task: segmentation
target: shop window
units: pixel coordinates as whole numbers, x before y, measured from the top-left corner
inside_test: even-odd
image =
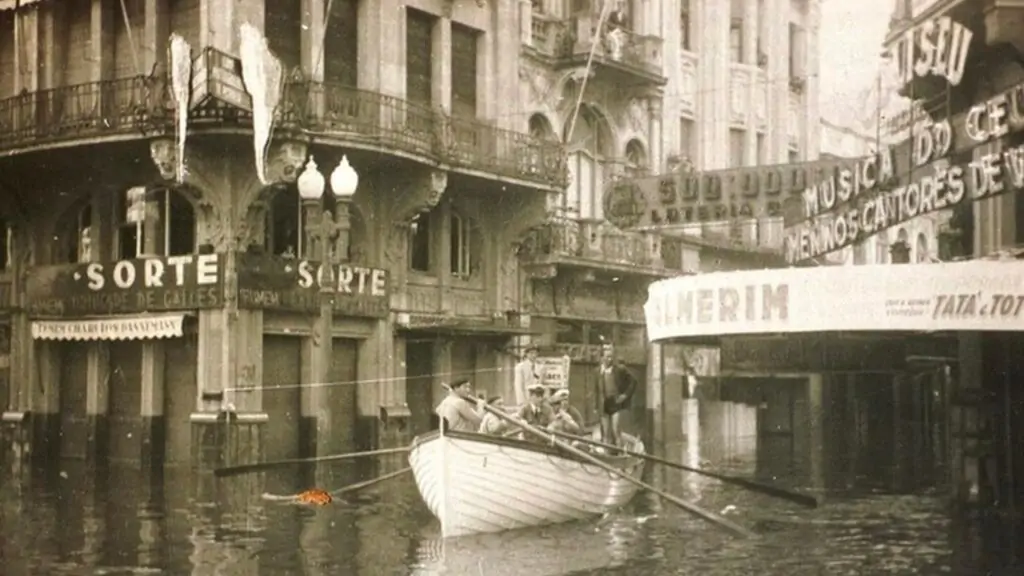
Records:
[[[415,217],[410,227],[409,236],[409,265],[412,270],[423,272],[430,272],[432,267],[431,248],[431,237],[430,222],[431,218],[429,213],[422,213]]]
[[[480,248],[482,241],[478,239],[471,221],[452,210],[451,216],[449,246],[451,259],[450,266],[452,275],[461,278],[469,278],[476,271],[474,247]]]
[[[191,204],[177,192],[167,189],[148,190],[143,187],[135,187],[118,196],[117,216],[121,219],[118,229],[118,256],[121,260],[146,256],[168,256],[189,254],[195,252],[195,216]]]
[[[93,206],[89,200],[83,199],[72,207],[57,223],[54,233],[56,244],[52,259],[54,264],[62,264],[86,262],[91,260],[93,250],[91,229],[93,221]]]

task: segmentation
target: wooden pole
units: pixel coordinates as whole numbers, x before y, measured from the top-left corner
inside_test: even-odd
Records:
[[[550,433],[560,437],[577,441],[593,446],[621,452],[634,457],[642,458],[648,461],[713,478],[723,482],[737,485],[749,490],[788,500],[792,502],[814,508],[818,507],[819,502],[816,497],[787,490],[783,488],[764,484],[750,480],[708,471],[674,462],[652,455],[626,450],[604,443],[555,431],[549,431]]]
[[[261,471],[285,466],[334,461],[406,452],[410,451],[411,447],[392,448],[340,454],[316,457],[289,459],[256,463],[230,467],[219,468],[214,471],[215,476],[220,477],[230,476]]]

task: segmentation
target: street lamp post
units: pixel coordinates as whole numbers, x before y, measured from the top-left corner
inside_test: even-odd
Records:
[[[320,386],[313,387],[312,391],[325,391],[324,384],[328,383],[332,352],[333,313],[336,290],[334,278],[334,269],[339,261],[346,261],[348,257],[350,222],[350,204],[358,186],[358,176],[345,155],[330,175],[330,186],[336,200],[334,212],[324,207],[323,198],[327,181],[320,171],[312,155],[297,180],[298,191],[303,204],[306,247],[303,256],[320,259],[321,263],[318,275],[320,302],[319,318],[314,333],[313,343],[314,347],[312,376]],[[318,429],[329,413],[327,402],[317,401],[310,406],[317,410]]]

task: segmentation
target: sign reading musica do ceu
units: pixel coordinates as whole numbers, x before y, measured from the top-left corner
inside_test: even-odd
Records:
[[[974,261],[906,266],[884,265],[770,269],[690,275],[652,283],[645,309],[648,337],[652,341],[692,338],[706,339],[720,336],[822,332],[895,331],[999,331],[1024,329],[1024,261]]]
[[[223,273],[219,253],[162,257],[151,257],[102,263],[94,262],[68,266],[46,266],[33,268],[27,281],[28,309],[33,315],[64,316],[82,316],[214,308],[223,306]]]
[[[323,264],[306,260],[298,260],[251,254],[238,254],[238,303],[240,307],[309,313],[319,310],[321,303],[320,295],[321,287],[326,276]],[[387,270],[344,263],[332,268],[330,289],[333,295],[333,306],[336,313],[356,317],[385,317],[389,311],[389,279]]]
[[[864,160],[853,169],[840,170],[836,175],[808,188],[803,196],[808,216],[819,216],[786,230],[785,251],[787,262],[794,263],[813,258],[856,244],[869,236],[906,222],[920,215],[955,207],[964,202],[980,200],[1024,187],[1024,144],[977,156],[972,161],[947,167],[935,164],[952,150],[964,152],[1024,129],[1024,84],[1020,84],[970,108],[952,120],[944,119],[914,135],[911,144],[911,162],[909,166],[894,166],[890,150]],[[879,190],[879,184],[889,181],[898,173],[899,185]]]

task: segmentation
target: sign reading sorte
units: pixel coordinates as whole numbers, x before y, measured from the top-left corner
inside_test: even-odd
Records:
[[[973,161],[945,166],[938,163],[952,151],[965,152],[1024,129],[1024,84],[1020,84],[958,114],[953,121],[944,118],[927,129],[914,134],[911,144],[911,163],[907,166],[894,166],[887,153],[864,161],[853,171],[843,169],[835,176],[807,189],[804,199],[808,216],[821,216],[787,230],[785,241],[785,252],[788,262],[794,263],[818,257],[857,243],[872,235],[906,222],[920,215],[1003,194],[1024,187],[1024,144],[978,156]],[[897,186],[879,190],[879,184],[888,181],[893,174],[899,174]]]
[[[714,273],[680,277],[653,283],[645,308],[648,337],[653,341],[677,338],[706,338],[727,335],[793,333],[833,331],[945,331],[968,330],[983,331],[1024,330],[1024,261],[992,261],[991,260],[907,266],[856,266],[776,269]]]
[[[79,316],[216,308],[223,305],[223,274],[220,254],[201,254],[163,257],[152,257],[103,263],[94,262],[68,266],[44,266],[33,268],[29,276],[27,288],[29,312],[36,315]]]
[[[251,254],[238,254],[238,303],[240,307],[311,313],[319,310],[321,285],[325,275],[323,265],[317,262]],[[334,309],[337,314],[361,317],[385,317],[389,311],[389,281],[387,270],[346,263],[338,265],[332,270],[331,289],[333,293]]]

